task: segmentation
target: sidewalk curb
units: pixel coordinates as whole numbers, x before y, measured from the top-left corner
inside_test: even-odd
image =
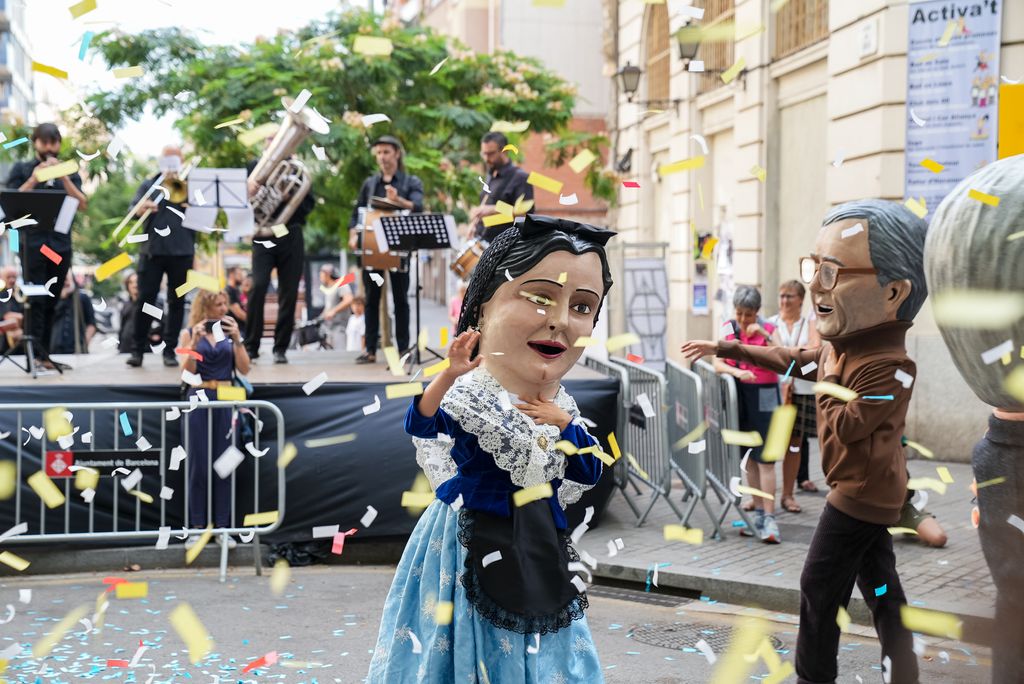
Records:
[[[798,589],[759,584],[739,579],[697,573],[685,574],[661,569],[658,576],[658,585],[699,593],[720,602],[798,615],[800,608],[800,593]],[[993,616],[982,611],[965,610],[962,604],[951,603],[942,605],[932,601],[926,608],[956,614],[963,622],[963,641],[991,647],[995,626]],[[647,579],[647,568],[608,563],[599,561],[597,568],[593,573],[595,577],[646,585]],[[849,613],[853,622],[868,626],[872,625],[871,613],[863,599],[855,596],[849,605]]]

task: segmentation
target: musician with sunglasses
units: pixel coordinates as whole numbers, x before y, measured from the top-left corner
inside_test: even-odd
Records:
[[[801,577],[801,608],[796,657],[798,683],[836,681],[840,630],[835,619],[839,608],[848,605],[855,582],[873,614],[881,645],[883,675],[890,684],[917,683],[918,671],[911,632],[902,624],[901,609],[907,602],[896,569],[890,527],[897,524],[907,491],[906,456],[901,442],[917,368],[907,354],[905,336],[927,296],[923,257],[927,223],[899,204],[878,200],[862,200],[839,205],[826,216],[812,254],[800,261],[801,276],[810,286],[823,345],[816,349],[748,346],[735,342],[690,341],[680,351],[690,360],[711,354],[756,365],[817,383],[817,422],[823,469],[830,491],[807,555]]]

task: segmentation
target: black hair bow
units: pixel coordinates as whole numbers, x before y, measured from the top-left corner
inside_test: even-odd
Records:
[[[567,233],[575,234],[584,239],[604,246],[610,238],[616,235],[615,231],[606,230],[589,224],[576,222],[566,219],[540,215],[526,215],[519,226],[520,235],[524,238],[531,238],[553,230],[557,230]]]

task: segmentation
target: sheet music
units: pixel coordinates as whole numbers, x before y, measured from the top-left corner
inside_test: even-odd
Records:
[[[76,198],[69,196],[65,196],[54,226],[54,231],[63,234],[69,234],[72,222],[79,206],[79,202]]]

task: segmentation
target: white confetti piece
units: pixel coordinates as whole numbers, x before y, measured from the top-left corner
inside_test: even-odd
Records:
[[[95,495],[95,490],[91,488],[81,491],[81,496],[83,500],[87,503],[92,503],[93,499]]]
[[[1020,83],[1022,79],[1017,79],[1015,80],[1011,79],[1004,75],[1001,75],[1000,77],[1002,81],[1008,84],[1015,85]]]
[[[613,557],[617,555],[618,551],[615,544],[611,539],[607,543],[608,557]]]
[[[375,520],[379,512],[372,506],[368,505],[366,511],[360,520],[360,524],[365,528],[370,526]]]
[[[579,548],[578,553],[582,561],[591,567],[591,568],[596,570],[597,566],[597,560],[590,554],[585,550]]]
[[[119,347],[119,339],[112,337],[105,340],[101,343],[101,347],[107,349],[111,349]]]
[[[166,346],[166,342],[162,341],[157,345],[150,345],[151,352],[155,354],[159,354],[163,351]]]
[[[0,619],[0,624],[5,624],[11,622],[14,618],[16,614],[16,608],[11,604],[6,604],[7,613],[6,617]]]
[[[57,277],[55,276],[48,280],[45,284],[45,289],[47,290],[47,294],[51,297],[56,297],[51,288],[57,283]]]
[[[701,639],[693,646],[703,654],[709,664],[713,664],[717,661],[717,657],[710,645],[703,639]]]
[[[511,411],[513,408],[513,406],[508,392],[504,390],[498,393],[498,397],[499,403],[503,411]]]
[[[510,273],[509,269],[505,269],[505,277],[507,281],[511,281],[515,279],[513,277]]]
[[[295,99],[289,109],[293,113],[298,114],[306,104],[310,98],[312,94],[308,89],[303,89]]]
[[[200,188],[195,188],[193,195],[195,204],[200,207],[205,206],[207,202]]]
[[[1022,532],[1024,532],[1024,521],[1020,517],[1015,514],[1011,514],[1007,519],[1007,523],[1013,526]]]
[[[570,581],[576,588],[579,593],[584,593],[586,590],[586,586],[582,578],[577,575],[573,575]]]
[[[532,654],[537,654],[540,649],[540,636],[539,632],[534,634],[535,640],[535,645],[531,646],[527,646],[527,653]]]
[[[704,452],[706,449],[706,440],[701,440],[697,441],[691,442],[687,445],[688,447],[688,452],[691,454],[698,454]]]
[[[225,479],[231,475],[234,471],[244,460],[244,454],[234,446],[229,446],[216,460],[213,465],[213,468],[221,479]]]
[[[836,159],[832,161],[832,165],[836,168],[839,168],[843,164],[844,160],[844,156],[841,152],[836,158]]]
[[[895,373],[895,379],[902,384],[903,388],[909,388],[913,385],[914,378],[913,376],[898,368]]]
[[[137,468],[122,480],[121,479],[121,484],[127,492],[135,488],[141,482],[143,475],[142,471]]]
[[[99,302],[93,304],[94,311],[102,312],[106,310],[107,305],[104,299],[100,298]]]
[[[255,458],[260,458],[265,455],[269,452],[269,447],[262,450],[256,449],[254,442],[250,441],[245,444],[245,448],[247,452],[251,454]]]
[[[11,645],[2,651],[0,651],[0,660],[9,660],[19,655],[22,649],[22,644],[16,643]]]
[[[107,154],[111,159],[115,159],[124,148],[125,144],[123,139],[116,135],[111,140],[106,150]]]
[[[163,486],[160,491],[159,498],[170,501],[172,499],[174,494],[174,489],[167,486]]]
[[[922,511],[927,504],[929,497],[928,490],[917,490],[917,493],[913,502],[912,503],[916,510]]]
[[[687,68],[688,72],[695,73],[701,73],[705,71],[704,60],[699,60],[694,59],[689,61]]]
[[[489,565],[502,559],[502,555],[499,549],[498,551],[494,551],[485,555],[482,560],[482,567],[488,567]]]
[[[362,407],[362,411],[364,416],[373,414],[379,411],[381,407],[381,403],[379,395],[374,394],[374,401],[370,404]]]
[[[383,286],[384,280],[380,274],[372,271],[369,275],[370,279],[379,287]]]
[[[198,387],[203,383],[202,378],[197,374],[184,369],[183,368],[181,375],[181,381],[193,387]]]
[[[489,194],[491,191],[489,186],[484,180],[481,176],[478,176],[478,181],[482,184],[483,190],[484,192]]]
[[[621,550],[624,548],[624,543],[622,539],[620,538],[615,538],[614,541],[615,544],[618,549]]]
[[[940,651],[938,654],[940,659],[942,660],[943,664],[949,664],[950,660],[950,657],[947,651]]]
[[[849,228],[845,229],[841,232],[841,238],[844,239],[851,237],[865,231],[864,230],[863,225],[859,223]]]
[[[982,353],[981,358],[986,365],[990,365],[1002,358],[1002,357],[1012,353],[1014,349],[1013,340],[1006,340],[1006,341]]]
[[[463,495],[460,493],[452,503],[450,506],[452,510],[457,512],[463,507],[464,503],[463,499]]]
[[[165,412],[165,419],[169,421],[175,421],[180,417],[181,413],[180,409],[177,407],[172,407],[171,409]]]
[[[704,156],[709,155],[709,149],[706,140],[703,135],[696,134],[692,134],[689,139],[696,141],[700,147]]]
[[[587,577],[587,582],[593,582],[593,575],[583,562],[570,562],[567,569],[571,572],[583,572]],[[581,593],[585,589],[580,589]]]
[[[576,545],[589,528],[589,523],[592,519],[594,514],[594,506],[588,506],[585,511],[585,515],[583,521],[572,531],[571,538],[573,545]]]
[[[240,533],[238,536],[240,540],[244,545],[252,541],[256,533],[255,530],[248,530],[250,531]]]
[[[218,320],[213,325],[211,331],[215,341],[218,344],[226,339],[226,335],[225,334],[222,327],[222,322]]]
[[[646,418],[654,418],[656,414],[649,398],[646,393],[642,393],[636,397],[636,401]]]
[[[28,525],[27,522],[22,522],[10,528],[2,534],[0,534],[0,543],[1,543],[10,538],[26,533],[28,529]]]
[[[334,525],[316,526],[312,528],[312,538],[332,538],[339,533],[340,525],[336,524]]]
[[[32,589],[19,589],[19,603],[29,604],[31,602],[32,594]]]
[[[445,57],[432,68],[428,75],[432,76],[436,74],[448,60],[448,57]]]
[[[910,108],[909,113],[911,118],[915,125],[919,127],[924,127],[927,122],[921,118],[914,112],[913,108]]]
[[[170,227],[166,226],[162,228],[154,228],[154,232],[161,237],[167,237],[171,231]]]
[[[271,240],[253,240],[253,243],[261,246],[266,249],[270,249],[276,246],[276,243]]]
[[[302,387],[303,392],[308,396],[314,392],[325,383],[328,379],[326,372],[322,372],[313,378],[305,383]]]
[[[817,369],[818,367],[817,363],[813,361],[801,367],[801,374],[805,376],[808,375]]]
[[[136,441],[136,445],[139,450],[143,451],[147,451],[151,449],[152,445],[144,436],[140,436]]]
[[[318,161],[326,161],[327,157],[325,152],[325,148],[321,146],[312,145],[312,150],[315,156]]]
[[[422,651],[422,646],[420,642],[415,633],[410,630],[409,629],[406,633],[409,637],[412,643],[412,653],[416,654],[420,654]]]
[[[362,122],[363,126],[368,128],[375,124],[385,122],[391,122],[390,118],[385,114],[381,113],[371,114],[362,116]]]
[[[741,493],[738,489],[741,480],[739,476],[734,476],[730,478],[729,487],[730,492],[736,497],[740,497]]]
[[[99,150],[91,154],[86,154],[77,149],[76,150],[76,154],[84,161],[90,161],[96,158],[100,155],[101,151]]]
[[[126,238],[126,243],[131,244],[136,244],[148,241],[149,237],[147,233],[141,233],[139,234],[131,235]]]
[[[572,193],[571,195],[559,195],[559,201],[560,205],[567,206],[572,206],[578,204],[578,198],[576,193]]]
[[[892,664],[890,656],[886,655],[882,660],[882,668],[883,682],[886,684],[890,684],[892,677]]]
[[[139,646],[132,659],[129,663],[129,668],[133,668],[137,667],[142,656],[149,647],[143,645]]]

